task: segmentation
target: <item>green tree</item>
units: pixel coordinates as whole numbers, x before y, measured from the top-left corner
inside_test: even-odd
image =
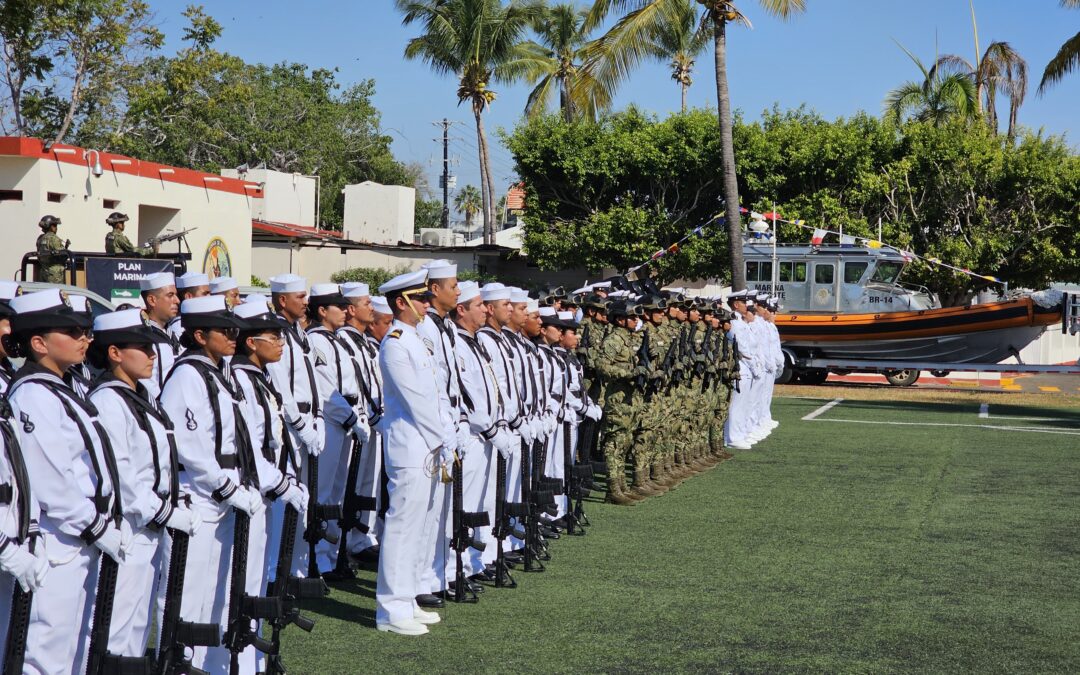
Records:
[[[613,11],[626,12],[595,45],[595,56],[590,65],[597,70],[595,76],[599,81],[614,83],[623,80],[636,65],[651,55],[652,39],[663,26],[678,23],[682,0],[595,0],[589,16],[588,28],[597,25]],[[737,290],[745,288],[745,273],[742,263],[740,203],[733,145],[733,119],[727,73],[727,31],[730,24],[750,25],[750,20],[739,10],[734,0],[696,0],[705,8],[700,22],[712,35],[720,133],[722,141],[722,160],[723,196],[727,209],[726,225],[728,229],[729,251],[732,268],[732,285]],[[787,19],[805,9],[805,0],[758,0],[763,10],[776,17]]]
[[[762,212],[776,208],[787,220],[800,219],[858,236],[876,238],[880,220],[885,241],[917,253],[1008,280],[1013,287],[1035,287],[1080,275],[1080,159],[1063,139],[1019,131],[1015,142],[983,125],[956,120],[941,126],[913,121],[900,125],[863,113],[829,122],[803,109],[784,111],[773,109],[754,122],[735,121],[733,138],[738,160],[739,189],[748,206]],[[521,123],[507,139],[526,187],[525,248],[530,260],[547,269],[574,267],[628,269],[712,219],[722,199],[720,133],[710,111],[696,110],[659,120],[632,110],[570,125],[554,115]],[[677,254],[660,258],[653,266],[661,279],[726,277],[730,266],[726,229],[713,224],[688,241]],[[909,280],[930,286],[948,303],[962,302],[987,282],[920,264],[911,269]],[[780,241],[808,241],[810,233],[799,226],[780,223]]]
[[[464,216],[467,231],[472,229],[473,220],[482,207],[481,195],[475,186],[470,185],[466,185],[458,191],[454,198],[454,206],[456,210]]]
[[[418,192],[415,209],[415,220],[414,233],[418,234],[422,228],[438,228],[442,227],[443,206],[441,201],[432,199],[423,199]]]
[[[1027,63],[1007,42],[992,42],[974,67],[962,57],[954,55],[942,55],[937,61],[940,67],[950,66],[959,68],[975,83],[977,104],[988,125],[995,131],[998,127],[998,118],[996,100],[998,93],[1009,99],[1008,137],[1014,137],[1018,112],[1024,101],[1027,89]]]
[[[611,90],[592,78],[589,72],[582,69],[582,54],[588,38],[585,24],[587,12],[568,2],[547,8],[533,26],[538,40],[524,43],[523,48],[531,54],[531,60],[524,78],[534,86],[527,100],[526,114],[534,116],[545,112],[557,91],[559,99],[559,108],[567,122],[580,116],[595,119],[597,112],[610,106]]]
[[[680,86],[681,100],[681,111],[686,112],[688,88],[693,84],[692,76],[697,57],[708,47],[712,37],[699,19],[696,6],[696,0],[682,0],[676,9],[675,20],[658,26],[653,38],[652,51],[657,60],[668,61],[671,71],[671,78]]]
[[[190,7],[186,13],[190,24],[184,31],[185,46],[174,56],[148,58],[137,67],[123,94],[124,108],[119,115],[103,107],[81,124],[79,142],[155,161],[214,172],[244,164],[292,173],[317,174],[320,178],[320,225],[338,229],[342,221],[344,185],[368,181],[415,186],[419,169],[396,162],[390,150],[391,139],[380,131],[380,114],[373,104],[374,84],[371,80],[344,87],[336,80],[336,71],[308,68],[302,64],[254,65],[213,48],[222,28],[199,7]]]
[[[535,66],[534,54],[523,46],[525,33],[543,13],[543,5],[531,0],[512,0],[505,7],[500,0],[395,0],[396,6],[403,15],[403,24],[421,23],[423,34],[408,41],[404,53],[406,58],[423,60],[437,74],[457,76],[459,85],[457,95],[459,104],[468,102],[474,115],[481,173],[482,210],[486,244],[494,244],[494,184],[491,173],[489,148],[482,115],[495,99],[497,94],[490,88],[491,83],[517,81]]]
[[[1072,72],[1080,63],[1080,31],[1066,41],[1045,68],[1037,91],[1042,94],[1046,89],[1059,81],[1066,75]],[[1061,6],[1067,8],[1080,8],[1080,0],[1060,0]]]
[[[955,119],[971,122],[979,117],[979,100],[975,80],[951,59],[938,59],[929,68],[917,57],[901,45],[904,51],[918,67],[922,75],[922,80],[907,82],[889,92],[883,104],[886,116],[898,124],[909,118],[941,127]]]
[[[77,127],[81,118],[97,108],[111,106],[136,62],[146,53],[160,48],[163,38],[152,22],[153,16],[147,3],[142,0],[5,0],[0,11],[0,37],[3,41],[0,57],[4,66],[2,76],[7,89],[3,116],[4,126],[21,135],[36,135],[62,142]]]

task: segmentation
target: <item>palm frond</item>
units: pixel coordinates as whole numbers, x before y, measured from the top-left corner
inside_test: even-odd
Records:
[[[1066,75],[1072,72],[1080,63],[1080,33],[1078,33],[1063,44],[1056,55],[1045,67],[1038,89],[1040,96],[1049,86],[1058,82]],[[1073,0],[1075,6],[1080,6],[1080,0]]]
[[[556,78],[551,75],[542,78],[531,91],[528,97],[525,108],[525,112],[528,117],[534,117],[544,113],[547,109],[554,95],[558,90],[558,82]]]
[[[582,51],[585,61],[584,69],[590,76],[611,90],[627,79],[634,68],[644,60],[652,57],[652,38],[661,26],[677,18],[678,2],[671,0],[653,0],[640,8],[625,15],[602,37],[588,44]]]
[[[760,5],[769,13],[783,20],[787,20],[796,14],[804,12],[806,8],[805,0],[759,0]]]
[[[892,120],[898,124],[906,117],[909,111],[917,107],[925,98],[922,82],[909,81],[890,91],[883,102],[883,111],[886,118]]]

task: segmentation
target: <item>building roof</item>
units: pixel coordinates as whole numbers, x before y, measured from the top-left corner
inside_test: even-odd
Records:
[[[341,232],[285,223],[253,219],[252,224],[253,233],[262,233],[291,238],[300,238],[321,239],[331,241],[345,241]]]
[[[245,194],[253,198],[263,198],[263,192],[258,183],[225,177],[215,174],[141,160],[118,154],[105,152],[62,143],[46,144],[41,139],[29,137],[0,137],[0,156],[14,156],[40,160],[49,160],[64,164],[86,167],[93,158],[84,156],[90,152],[96,153],[103,171],[134,176],[235,194]]]

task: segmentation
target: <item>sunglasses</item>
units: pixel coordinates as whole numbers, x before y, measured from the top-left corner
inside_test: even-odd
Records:
[[[235,327],[227,328],[218,328],[209,328],[208,331],[211,332],[219,332],[228,339],[234,340],[238,337],[239,333],[239,328]]]
[[[66,336],[74,340],[78,340],[83,338],[90,339],[94,337],[91,329],[87,329],[75,327],[68,327],[66,328],[59,328],[51,329],[49,332],[61,334]]]
[[[266,336],[260,335],[258,336],[252,336],[251,339],[258,341],[263,341],[276,344],[280,344],[285,342],[285,338],[280,335]]]

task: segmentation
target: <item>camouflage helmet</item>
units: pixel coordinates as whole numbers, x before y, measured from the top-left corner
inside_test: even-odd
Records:
[[[594,293],[588,293],[590,294],[585,294],[581,301],[580,306],[584,308],[603,310],[607,309],[609,302],[605,299]]]
[[[639,306],[644,310],[649,311],[659,311],[667,309],[668,305],[664,298],[658,295],[650,294],[642,297],[639,302]]]
[[[117,224],[126,222],[130,219],[126,214],[119,212],[113,212],[107,217],[105,222],[111,226],[115,226]]]
[[[567,296],[565,290],[562,286],[556,286],[554,287],[549,287],[548,291],[541,296],[540,303],[541,306],[550,306],[554,305],[555,301],[563,299]]]
[[[55,225],[61,224],[61,220],[57,217],[52,215],[46,215],[41,218],[38,224],[40,229],[45,230]]]

